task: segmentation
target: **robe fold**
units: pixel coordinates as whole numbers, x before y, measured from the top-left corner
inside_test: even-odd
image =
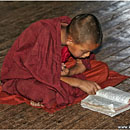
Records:
[[[7,104],[14,105],[26,102],[28,105],[31,100],[38,102],[40,102],[45,106],[42,108],[51,113],[66,107],[67,105],[71,105],[81,101],[81,100],[87,96],[87,94],[78,88],[71,86],[60,80],[61,68],[61,63],[64,62],[68,68],[73,66],[75,64],[75,60],[70,55],[67,48],[62,49],[61,44],[61,23],[65,23],[69,24],[71,20],[68,16],[58,17],[53,19],[49,19],[41,20],[30,25],[16,40],[11,48],[6,55],[2,66],[0,79],[2,84],[0,87],[0,104]],[[74,77],[86,80],[96,81],[102,88],[109,86],[109,85],[114,86],[129,77],[127,76],[121,75],[116,72],[109,70],[108,66],[104,63],[100,61],[96,61],[94,58],[94,54],[90,54],[92,55],[87,59],[82,60],[83,64],[85,65],[87,69],[84,73],[72,76]]]

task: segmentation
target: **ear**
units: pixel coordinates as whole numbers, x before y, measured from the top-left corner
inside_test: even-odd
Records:
[[[73,45],[74,44],[71,36],[68,36],[66,44],[69,45]]]
[[[70,46],[71,45],[73,45],[73,41],[69,39],[68,38],[66,44]]]

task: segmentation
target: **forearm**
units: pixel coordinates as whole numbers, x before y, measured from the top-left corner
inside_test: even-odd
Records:
[[[79,79],[70,77],[61,77],[61,81],[63,81],[71,86],[76,87],[80,89],[88,94],[93,94],[91,95],[95,94],[97,93],[95,92],[101,89],[101,88],[96,82],[84,80]]]
[[[76,87],[78,87],[78,89],[80,85],[82,80],[80,79],[69,77],[61,77],[60,80],[63,81],[71,86]]]
[[[76,64],[74,67],[70,68],[69,73],[68,77],[69,76],[71,76],[77,74],[83,73],[86,69],[86,67],[82,64]]]

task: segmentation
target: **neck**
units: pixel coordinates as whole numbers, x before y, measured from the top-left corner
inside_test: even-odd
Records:
[[[66,26],[61,26],[61,41],[62,45],[66,45],[67,37],[67,35]]]

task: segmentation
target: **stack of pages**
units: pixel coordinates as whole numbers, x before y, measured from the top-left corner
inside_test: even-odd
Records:
[[[112,117],[121,113],[125,111],[130,109],[130,94],[129,92],[125,92],[116,88],[110,86],[104,89],[102,89],[96,92],[96,95],[90,95],[86,97],[86,98],[81,101],[81,105],[83,108],[87,108],[93,111],[96,111],[107,115]]]

